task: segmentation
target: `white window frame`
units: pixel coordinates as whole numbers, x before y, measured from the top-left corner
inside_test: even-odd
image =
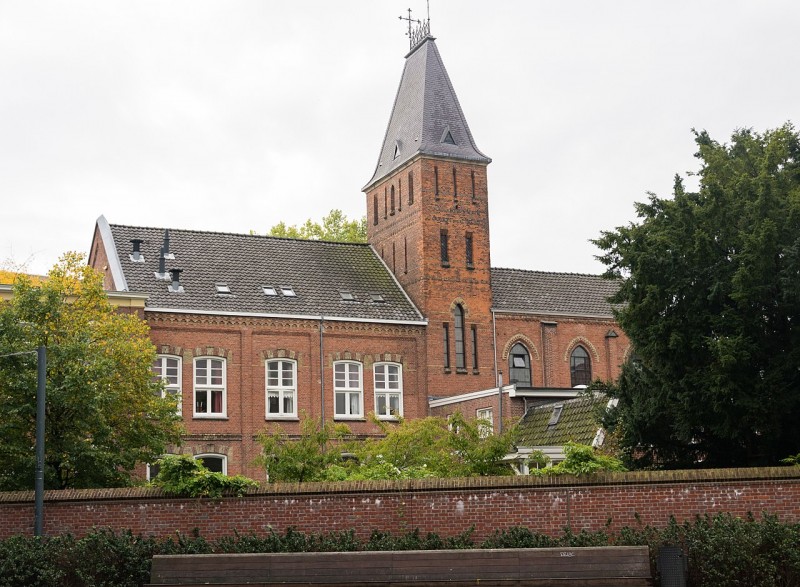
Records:
[[[201,460],[208,457],[214,458],[221,459],[222,463],[222,474],[226,476],[228,475],[227,464],[227,455],[215,453],[204,453],[202,454],[198,454],[193,456],[194,460]]]
[[[378,362],[373,365],[374,395],[374,399],[375,413],[380,420],[396,420],[403,415],[403,379],[402,364],[393,362]],[[397,367],[397,378],[396,387],[392,389],[389,374],[389,367]],[[390,408],[391,404],[390,400],[391,396],[398,396],[398,409],[396,413],[391,413]],[[381,413],[379,410],[379,398],[385,396],[384,403],[388,413]],[[379,379],[379,372],[383,371],[383,377]]]
[[[174,395],[177,401],[176,411],[177,415],[182,415],[182,360],[181,356],[163,354],[159,354],[153,364],[154,376],[160,379],[164,382],[164,386],[161,391],[161,397],[166,397],[168,393]],[[176,383],[171,383],[166,372],[167,368],[165,364],[169,360],[175,360],[177,363],[177,372]],[[155,373],[156,363],[160,363],[159,369],[160,373]]]
[[[333,365],[334,411],[334,419],[338,420],[357,419],[363,419],[364,415],[363,372],[363,367],[362,363],[355,361],[336,361]],[[345,398],[345,413],[339,413],[337,410],[337,399],[343,394]],[[352,399],[355,394],[358,398],[358,412],[352,412],[350,409]],[[337,372],[341,366],[344,371],[344,385],[341,385],[341,379],[337,385]],[[358,375],[357,385],[350,385],[350,376],[354,368]]]
[[[278,359],[270,359],[265,362],[265,415],[266,419],[297,419],[297,361],[289,359],[280,358]],[[269,370],[270,364],[278,363],[278,379],[277,384],[270,384],[270,379]],[[270,397],[270,393],[278,395],[278,401],[279,411],[275,413],[269,412]],[[291,365],[291,384],[286,385],[282,377],[284,363]],[[287,412],[283,410],[284,402],[288,395],[292,397],[292,412]]]
[[[204,356],[194,358],[193,371],[193,417],[198,418],[227,418],[227,362],[225,358],[214,356]],[[221,361],[221,384],[213,384],[209,381],[211,376],[210,370],[212,361]],[[206,402],[209,411],[203,412],[197,412],[197,393],[204,391],[208,394]],[[221,391],[221,412],[210,412],[212,403],[212,394],[216,391]],[[210,371],[206,376],[207,382],[198,382],[198,363],[208,361],[206,368]]]
[[[489,407],[484,408],[480,408],[476,410],[476,420],[486,422],[489,426],[480,426],[479,431],[481,438],[486,438],[494,433],[493,416],[493,408]]]

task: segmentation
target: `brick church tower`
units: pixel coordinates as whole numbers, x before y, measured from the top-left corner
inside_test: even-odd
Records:
[[[427,319],[427,394],[435,398],[495,387],[488,208],[487,167],[491,160],[477,148],[426,21],[413,37],[374,175],[363,189],[367,206],[368,240]]]

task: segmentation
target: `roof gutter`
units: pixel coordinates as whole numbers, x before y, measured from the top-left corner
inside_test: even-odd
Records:
[[[159,308],[147,307],[145,311],[156,313],[169,313],[203,315],[235,316],[257,318],[301,319],[319,321],[320,315],[254,313],[204,310],[168,308]],[[353,322],[383,324],[391,324],[415,326],[428,326],[428,320],[401,320],[360,318],[346,317],[326,316],[325,321]]]

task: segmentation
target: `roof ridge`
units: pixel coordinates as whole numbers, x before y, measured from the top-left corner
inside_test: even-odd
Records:
[[[336,245],[364,247],[369,247],[369,243],[341,241],[336,241],[317,239],[305,239],[293,237],[286,237],[270,235],[254,234],[233,232],[206,230],[150,226],[141,226],[121,224],[109,224],[109,226],[130,229],[156,230],[160,231],[169,230],[173,233],[177,232],[209,235],[249,237],[273,240],[292,241],[306,243],[331,244]]]
[[[549,271],[513,268],[499,267],[491,267],[491,271],[511,271],[525,273],[533,273],[551,275],[568,275],[573,276],[596,277],[605,279],[604,274],[581,273],[577,272],[561,271]]]

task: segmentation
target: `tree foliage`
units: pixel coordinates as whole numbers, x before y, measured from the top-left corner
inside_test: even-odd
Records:
[[[564,475],[584,476],[600,472],[623,472],[628,470],[620,460],[612,456],[605,454],[591,446],[569,442],[564,446],[565,459],[552,467],[531,469],[531,474],[539,476]]]
[[[270,481],[330,481],[388,479],[408,479],[430,477],[457,477],[512,474],[512,468],[501,459],[510,452],[516,430],[512,427],[500,435],[491,435],[484,420],[466,420],[458,413],[448,419],[433,417],[411,420],[401,420],[396,423],[374,420],[385,436],[361,440],[347,440],[347,428],[326,425],[321,427],[318,421],[307,419],[302,423],[302,433],[298,439],[292,439],[280,432],[261,434],[260,439],[263,449],[262,463],[266,466]]]
[[[800,394],[797,390],[800,383],[800,250],[800,139],[791,124],[760,134],[747,129],[734,132],[730,144],[720,144],[704,132],[695,132],[700,164],[698,192],[687,191],[677,176],[671,200],[651,196],[648,202],[635,204],[639,221],[602,234],[595,242],[604,252],[599,258],[607,265],[607,275],[623,280],[616,301],[622,304],[616,317],[635,347],[635,361],[625,365],[614,393],[619,397],[619,405],[609,424],[619,425],[623,442],[641,465],[687,466],[701,462],[705,466],[731,466],[776,463],[782,457],[800,451]]]
[[[151,484],[162,488],[171,495],[182,497],[203,497],[218,498],[224,495],[235,495],[240,497],[245,494],[248,489],[257,487],[258,483],[242,475],[228,476],[221,473],[209,471],[200,460],[194,458],[190,455],[166,455],[157,461],[159,468],[158,474]]]
[[[12,301],[0,304],[0,364],[0,401],[3,406],[3,416],[0,420],[0,453],[4,466],[0,474],[0,489],[32,488],[34,483],[35,457],[34,445],[37,377],[36,355],[31,352],[43,344],[47,350],[45,457],[45,486],[51,488],[86,487],[104,487],[128,484],[135,464],[152,460],[164,452],[167,444],[178,441],[180,430],[174,401],[160,397],[160,383],[153,381],[151,367],[155,354],[146,323],[136,316],[117,313],[109,303],[102,286],[102,277],[83,263],[82,256],[68,253],[50,272],[47,280],[38,285],[22,275],[15,282]]]
[[[323,217],[321,223],[308,219],[302,226],[288,225],[284,222],[280,222],[271,228],[268,235],[273,236],[309,240],[319,240],[337,242],[345,242],[364,243],[367,239],[367,230],[366,217],[350,220],[340,209],[332,209],[329,214]]]

